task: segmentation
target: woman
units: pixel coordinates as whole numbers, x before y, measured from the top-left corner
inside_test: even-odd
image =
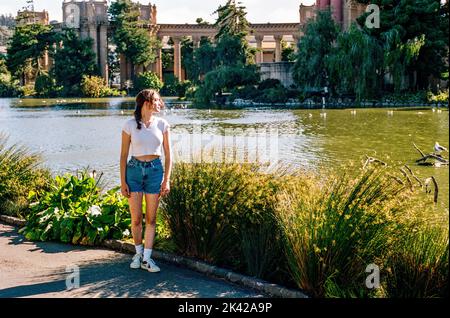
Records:
[[[168,194],[170,190],[170,178],[172,162],[171,157],[169,125],[167,121],[155,116],[165,106],[156,90],[145,89],[136,96],[136,107],[133,119],[128,120],[123,127],[120,164],[121,186],[121,192],[129,201],[131,216],[132,235],[135,243],[136,252],[129,267],[134,269],[141,268],[153,272],[159,272],[160,269],[151,258],[156,226],[156,215],[160,197]],[[146,200],[145,229],[145,248],[142,244],[142,202],[144,195]],[[164,172],[160,158],[164,148],[165,165]],[[131,158],[127,164],[130,146],[131,144]]]

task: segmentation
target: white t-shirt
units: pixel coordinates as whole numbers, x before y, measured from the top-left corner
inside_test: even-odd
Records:
[[[148,128],[141,122],[141,130],[137,129],[137,124],[134,118],[127,121],[124,125],[122,129],[126,133],[131,136],[131,156],[156,155],[161,156],[162,154],[163,134],[169,129],[170,125],[165,119],[155,116],[152,122]]]

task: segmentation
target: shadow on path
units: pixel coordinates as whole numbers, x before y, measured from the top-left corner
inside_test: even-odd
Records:
[[[12,249],[24,249],[23,253],[32,260],[35,253],[40,251],[40,257],[44,259],[44,264],[36,264],[36,268],[32,269],[22,285],[0,289],[0,297],[46,297],[50,296],[63,297],[162,297],[166,298],[183,297],[217,298],[222,297],[232,298],[237,297],[265,297],[264,294],[243,288],[220,279],[212,278],[199,273],[164,262],[158,261],[161,271],[160,273],[150,273],[140,269],[133,270],[128,267],[131,260],[130,255],[110,251],[98,248],[94,249],[69,245],[53,242],[28,242],[19,234],[15,228],[9,227],[0,232],[0,247],[15,245]],[[65,272],[68,268],[72,269],[78,266],[80,287],[67,291],[66,281],[73,285],[75,272]],[[58,259],[57,265],[52,266],[52,259]],[[17,254],[13,252],[8,254]]]

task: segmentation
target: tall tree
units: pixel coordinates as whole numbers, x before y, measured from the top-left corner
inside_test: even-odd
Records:
[[[293,77],[295,81],[303,91],[307,91],[312,88],[317,89],[334,84],[329,82],[333,78],[329,78],[329,73],[327,60],[332,50],[332,46],[338,37],[339,28],[332,18],[330,10],[324,10],[318,11],[315,20],[311,19],[303,28],[304,36],[299,39],[298,46],[297,60],[293,68]]]
[[[24,75],[32,69],[38,76],[42,70],[42,66],[40,61],[44,54],[55,41],[55,35],[52,26],[37,24],[28,24],[26,25],[16,26],[14,34],[10,40],[7,49],[8,55],[7,62],[8,68],[13,76],[20,78],[24,78]]]
[[[0,26],[5,26],[9,28],[14,28],[16,24],[16,22],[14,18],[11,14],[7,15],[1,14],[0,17]]]
[[[246,18],[245,6],[244,8],[239,1],[236,5],[236,0],[227,0],[227,2],[224,6],[220,6],[214,13],[218,13],[218,18],[215,23],[216,28],[218,28],[218,32],[215,39],[219,39],[226,35],[231,36],[235,36],[243,38],[247,35],[249,27],[249,23]]]
[[[140,20],[140,12],[139,5],[134,3],[130,0],[118,0],[111,3],[109,9],[110,21],[114,30],[112,38],[113,42],[116,44],[118,53],[122,53],[131,60],[134,65],[142,65],[147,66],[155,61],[157,57],[157,49],[161,48],[161,44],[155,36],[149,36],[149,30],[144,28],[143,26],[145,22]]]
[[[195,68],[198,73],[198,77],[203,77],[207,73],[212,70],[216,67],[216,51],[210,40],[207,38],[203,38],[200,40],[200,44],[199,48],[195,49],[194,54],[194,60],[196,68]]]
[[[204,81],[196,93],[196,102],[201,105],[209,104],[212,98],[217,94],[219,102],[223,102],[222,93],[227,90],[231,90],[236,87],[255,84],[259,81],[259,75],[256,67],[254,64],[254,51],[250,49],[246,39],[249,29],[249,24],[246,18],[245,7],[233,0],[228,0],[224,6],[221,6],[215,11],[218,15],[215,25],[218,30],[216,37],[215,60],[213,64],[214,68],[205,74]]]
[[[245,6],[244,8],[239,1],[236,5],[236,0],[228,0],[224,6],[220,6],[214,13],[218,13],[218,18],[215,23],[215,27],[219,30],[218,31],[215,37],[217,42],[217,56],[218,64],[228,65],[243,64],[252,64],[254,60],[254,50],[251,50],[246,39],[249,32],[249,23],[246,18]]]
[[[381,84],[379,75],[383,67],[383,48],[369,35],[354,24],[352,24],[348,30],[339,34],[335,45],[332,49],[326,63],[330,73],[331,82],[335,84],[334,91],[340,95],[345,94],[355,95],[358,100],[374,97],[380,92]]]
[[[378,5],[380,9],[380,27],[365,30],[385,48],[385,66],[395,79],[394,83],[398,91],[401,87],[402,77],[415,71],[417,72],[417,88],[427,88],[430,75],[441,79],[444,72],[448,72],[448,53],[449,19],[448,2],[442,3],[438,0],[371,0],[370,3]],[[368,13],[361,16],[358,20],[359,25],[364,27]],[[361,3],[368,3],[368,0],[357,0]]]
[[[92,50],[92,38],[83,39],[79,38],[75,31],[68,29],[61,34],[59,40],[62,41],[62,45],[57,48],[55,55],[55,62],[53,72],[55,78],[58,85],[64,87],[63,94],[68,95],[75,95],[79,93],[79,86],[84,75],[98,75],[98,68],[95,54]]]

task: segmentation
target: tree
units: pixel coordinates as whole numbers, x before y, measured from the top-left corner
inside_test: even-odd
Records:
[[[440,0],[374,0],[369,2],[380,6],[380,28],[366,29],[365,23],[368,13],[363,15],[357,20],[360,26],[365,28],[366,32],[382,45],[385,51],[385,67],[394,76],[394,83],[397,90],[401,89],[402,79],[405,75],[417,72],[417,83],[416,88],[428,88],[430,75],[441,79],[444,72],[448,72],[448,53],[449,19],[448,2],[441,4]],[[361,3],[368,3],[368,0],[357,0]]]
[[[237,5],[235,0],[227,0],[226,6],[220,6],[214,13],[218,13],[218,18],[216,21],[215,26],[218,30],[216,37],[216,39],[220,39],[226,35],[231,36],[235,36],[243,38],[247,35],[249,27],[249,23],[246,18],[245,8],[239,1]]]
[[[252,64],[254,60],[254,55],[255,51],[250,48],[246,39],[249,31],[249,23],[246,18],[245,6],[244,8],[239,1],[237,5],[235,0],[228,0],[225,6],[220,6],[215,12],[219,16],[214,26],[219,30],[215,37],[217,41],[217,64],[219,65]]]
[[[2,54],[0,54],[0,74],[5,74],[9,73],[6,65],[6,57]]]
[[[55,97],[58,92],[61,89],[56,86],[56,83],[54,79],[54,78],[50,76],[47,72],[42,72],[36,79],[34,89],[36,93],[37,96],[44,97]]]
[[[149,71],[139,74],[137,77],[135,85],[135,91],[138,92],[144,89],[154,89],[159,91],[163,86],[163,84],[158,75],[155,73]]]
[[[329,71],[327,68],[327,60],[332,50],[333,43],[337,38],[339,30],[338,26],[332,18],[330,10],[317,11],[316,19],[310,19],[303,29],[304,36],[299,39],[298,47],[297,60],[293,68],[293,76],[294,80],[304,92],[313,89],[318,89],[326,86],[330,86],[329,79]]]
[[[79,94],[79,86],[84,75],[98,75],[98,68],[95,54],[92,50],[92,38],[83,39],[79,38],[75,31],[68,29],[61,34],[60,39],[62,42],[62,46],[57,48],[55,55],[55,62],[53,71],[57,84],[64,87],[63,94],[70,95],[74,95]]]
[[[209,104],[211,99],[217,94],[220,100],[223,92],[244,85],[256,84],[260,78],[256,67],[254,64],[254,50],[251,50],[245,37],[248,33],[249,28],[249,24],[246,18],[245,8],[233,0],[228,0],[225,6],[221,6],[214,12],[219,14],[215,25],[218,30],[216,37],[216,46],[214,51],[215,59],[209,72],[205,74],[203,84],[197,89],[195,97],[196,101],[202,105]],[[208,47],[204,43],[204,48],[202,53],[209,53],[205,57],[209,58],[212,54],[207,51]]]
[[[148,30],[143,28],[144,22],[139,20],[140,13],[139,10],[139,5],[134,3],[129,0],[118,0],[111,3],[109,10],[111,26],[114,30],[112,38],[117,47],[117,52],[123,54],[132,61],[133,65],[142,65],[147,66],[155,61],[157,57],[157,49],[161,48],[161,43],[157,40],[155,36],[150,36]],[[132,73],[132,79],[135,76],[134,71]]]
[[[13,76],[24,79],[26,74],[34,72],[39,75],[42,70],[42,67],[40,61],[44,54],[55,41],[55,34],[51,26],[39,24],[26,24],[28,25],[16,26],[14,34],[9,43],[7,50],[7,64],[9,70]]]
[[[198,73],[196,70],[197,66],[194,60],[194,52],[193,41],[187,38],[183,38],[181,42],[181,62],[182,66],[185,71],[187,80],[195,80]]]
[[[194,52],[195,71],[199,74],[195,78],[202,77],[207,73],[212,70],[216,67],[217,54],[215,49],[211,42],[208,38],[202,38],[200,41],[200,46]]]
[[[112,51],[108,51],[108,69],[109,79],[109,83],[113,83],[116,76],[120,71],[120,60],[118,55],[116,51],[114,50],[110,50]]]
[[[196,21],[197,24],[202,25],[210,25],[210,23],[204,20],[202,19],[204,18],[197,18]]]
[[[334,89],[339,95],[344,94],[348,94],[355,95],[358,101],[367,98],[374,97],[379,93],[381,86],[379,75],[383,67],[383,48],[367,34],[364,30],[360,30],[355,24],[352,24],[348,31],[340,33],[327,61],[327,68],[330,73],[331,82],[336,83]]]
[[[1,14],[0,17],[0,26],[5,26],[9,28],[14,28],[16,24],[16,22],[14,18],[11,14],[7,15]]]
[[[286,41],[282,40],[281,42],[282,50],[282,55],[281,60],[284,61],[291,62],[295,61],[295,54],[294,49],[292,46],[288,46]]]

